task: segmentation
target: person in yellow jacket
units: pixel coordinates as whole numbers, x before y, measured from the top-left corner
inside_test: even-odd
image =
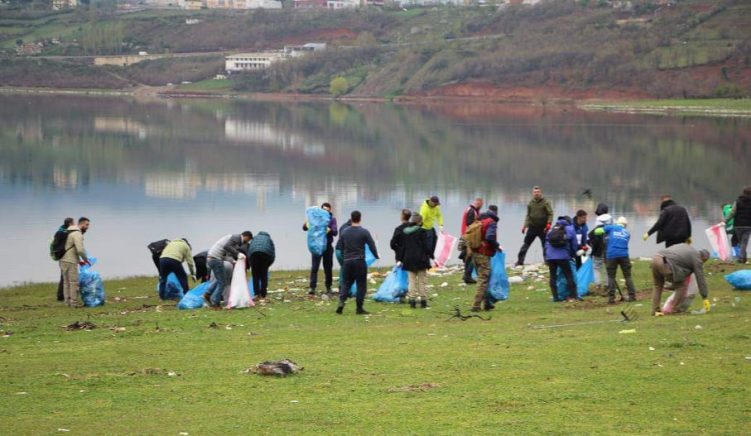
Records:
[[[184,293],[189,290],[187,277],[182,265],[183,262],[187,262],[190,272],[191,277],[195,282],[195,268],[192,253],[192,248],[186,238],[171,240],[164,249],[160,257],[160,277],[159,288],[160,298],[163,298],[167,279],[170,273],[174,273],[183,288]]]
[[[438,224],[440,232],[443,232],[443,218],[440,206],[440,201],[438,196],[432,196],[421,205],[419,213],[423,220],[422,228],[426,230],[427,232],[428,245],[430,248],[431,253],[434,252],[437,242],[437,234],[435,229],[435,225]]]

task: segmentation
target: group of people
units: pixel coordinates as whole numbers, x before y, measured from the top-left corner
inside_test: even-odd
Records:
[[[553,302],[578,300],[572,262],[579,268],[585,255],[589,254],[593,261],[595,290],[602,290],[603,275],[609,304],[615,304],[616,276],[619,267],[625,280],[629,301],[636,301],[636,290],[632,279],[629,246],[631,235],[626,217],[612,218],[607,205],[600,203],[595,210],[595,227],[590,230],[587,225],[588,213],[578,209],[573,218],[563,215],[553,219],[553,209],[540,187],[534,186],[521,231],[525,236],[513,267],[522,268],[527,254],[535,240],[539,239],[550,277],[550,288]],[[148,245],[160,276],[159,293],[164,299],[167,277],[173,273],[184,290],[188,291],[188,276],[181,264],[186,263],[193,280],[211,281],[203,298],[210,307],[218,308],[227,295],[235,263],[242,260],[251,271],[254,291],[260,299],[265,299],[268,291],[268,270],[275,260],[275,245],[270,235],[263,231],[254,236],[250,231],[223,236],[208,249],[194,256],[189,241],[184,238],[157,241]],[[333,294],[333,258],[336,257],[341,267],[337,313],[342,314],[351,289],[355,285],[356,314],[367,314],[364,303],[367,287],[366,247],[378,259],[378,251],[370,232],[363,227],[361,211],[353,211],[348,221],[339,228],[330,203],[325,202],[320,207],[329,214],[323,253],[312,253],[308,294],[315,298],[321,262],[324,270],[326,294]],[[658,243],[665,242],[665,249],[652,256],[651,265],[654,288],[651,313],[659,317],[662,290],[667,287],[683,292],[689,276],[694,275],[706,310],[710,309],[702,264],[710,258],[708,250],[696,250],[691,245],[691,222],[687,210],[668,196],[662,196],[659,220],[642,236],[645,241],[656,232]],[[438,196],[432,196],[419,205],[419,213],[403,208],[400,223],[394,231],[390,243],[397,265],[408,272],[409,287],[406,300],[411,308],[428,308],[427,271],[431,268],[439,232],[443,232],[443,217]],[[492,310],[494,306],[487,297],[491,258],[501,250],[498,240],[498,207],[492,204],[483,212],[484,200],[477,197],[462,213],[459,250],[464,266],[463,281],[477,285],[471,311]],[[75,225],[73,218],[66,218],[54,237],[51,246],[52,257],[59,262],[61,275],[57,298],[72,307],[78,307],[78,266],[88,264],[83,235],[90,228],[90,220],[82,216]],[[734,203],[725,207],[724,219],[730,233],[740,246],[739,262],[744,263],[751,229],[751,187],[747,187]],[[558,273],[565,275],[567,290],[558,289]],[[306,221],[301,229],[308,232],[310,224]]]

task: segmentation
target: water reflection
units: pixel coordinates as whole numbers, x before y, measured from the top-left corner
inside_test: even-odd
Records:
[[[502,206],[503,244],[515,252],[521,241],[519,228],[531,185],[543,185],[557,212],[571,214],[579,208],[592,211],[597,202],[606,201],[617,214],[629,215],[637,232],[657,215],[657,196],[668,192],[687,207],[699,224],[718,219],[720,202],[732,200],[746,183],[751,156],[751,121],[740,119],[710,119],[585,113],[569,109],[458,103],[399,106],[380,104],[276,103],[212,100],[162,101],[140,102],[128,99],[48,96],[0,96],[0,200],[7,211],[3,223],[25,223],[0,261],[18,267],[0,282],[54,278],[54,268],[43,274],[25,268],[11,252],[18,250],[30,259],[42,252],[51,231],[65,215],[98,214],[88,241],[104,255],[112,250],[104,240],[121,244],[122,256],[100,266],[106,274],[152,273],[142,247],[152,239],[185,235],[205,246],[227,231],[270,229],[281,244],[279,267],[303,267],[308,261],[300,228],[304,206],[330,200],[339,212],[362,208],[385,249],[399,209],[418,205],[429,193],[441,195],[449,230],[457,228],[460,211],[477,193]],[[647,254],[655,245],[634,244],[635,255]],[[580,194],[586,189],[592,190],[592,199]],[[113,234],[97,234],[97,226]]]

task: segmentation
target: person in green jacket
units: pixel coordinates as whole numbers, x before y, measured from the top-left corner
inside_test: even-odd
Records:
[[[187,262],[190,272],[191,279],[196,282],[194,261],[192,254],[192,248],[186,238],[171,240],[164,249],[160,257],[160,274],[159,290],[160,298],[164,299],[166,282],[170,273],[174,273],[181,285],[185,293],[189,290],[188,281],[185,271],[182,266],[182,262]]]
[[[553,218],[553,211],[551,203],[543,197],[542,189],[538,186],[534,186],[532,190],[533,197],[527,207],[527,212],[522,230],[522,234],[526,234],[518,255],[518,259],[514,266],[520,266],[524,265],[526,254],[529,248],[536,238],[540,239],[541,244],[544,256],[546,234],[551,226]]]
[[[434,226],[438,223],[439,231],[443,232],[443,218],[441,210],[439,197],[434,195],[428,199],[421,205],[419,213],[423,220],[422,228],[427,231],[427,235],[428,245],[432,253],[435,249],[437,242],[437,233]]]

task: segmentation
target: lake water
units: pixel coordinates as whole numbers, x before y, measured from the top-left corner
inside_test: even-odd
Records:
[[[448,233],[458,234],[460,213],[477,194],[500,206],[500,241],[512,261],[523,239],[520,230],[532,185],[541,185],[558,215],[572,215],[579,207],[589,211],[591,225],[596,202],[609,203],[613,216],[628,216],[633,234],[631,256],[648,256],[657,249],[653,237],[645,244],[639,236],[657,219],[660,194],[669,193],[691,211],[696,246],[708,246],[702,230],[719,219],[721,203],[734,200],[744,185],[751,184],[751,120],[588,113],[572,109],[461,103],[402,106],[370,103],[283,103],[230,100],[161,100],[144,102],[123,98],[0,95],[0,198],[4,246],[0,253],[0,286],[29,281],[55,281],[60,273],[48,255],[49,238],[65,217],[89,216],[93,223],[85,238],[88,251],[100,259],[98,270],[106,277],[156,274],[145,245],[160,238],[187,237],[198,252],[229,232],[268,230],[277,244],[277,260],[272,269],[307,268],[309,258],[302,226],[305,208],[329,200],[342,223],[354,208],[363,211],[363,223],[378,240],[382,255],[381,266],[394,264],[388,243],[402,207],[415,208],[431,193],[440,196]],[[537,244],[529,251],[528,262],[541,261],[542,252]],[[592,199],[581,194],[591,189]]]

